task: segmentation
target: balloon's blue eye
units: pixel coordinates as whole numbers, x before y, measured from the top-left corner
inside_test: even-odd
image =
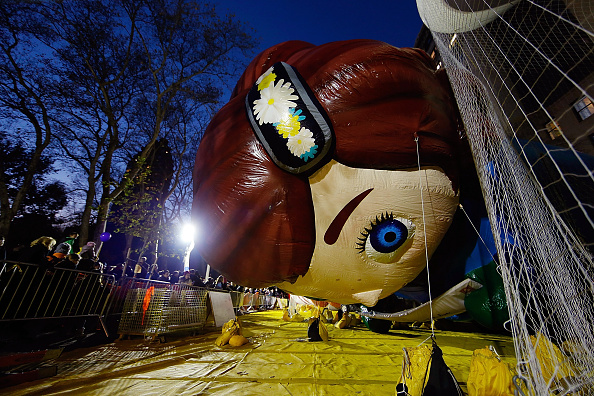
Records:
[[[370,227],[366,227],[358,239],[357,248],[361,253],[366,252],[369,257],[377,261],[387,263],[394,259],[399,248],[414,235],[414,225],[408,220],[401,218],[395,218],[392,214],[385,213],[371,222]]]
[[[386,219],[372,226],[372,227],[368,237],[373,248],[377,251],[383,253],[389,253],[394,251],[406,241],[408,235],[408,231],[405,225],[400,221],[393,219]]]

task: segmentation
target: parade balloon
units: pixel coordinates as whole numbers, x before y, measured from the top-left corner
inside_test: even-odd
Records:
[[[250,287],[276,285],[290,293],[347,304],[360,303],[370,306],[400,289],[418,276],[448,230],[459,203],[459,123],[454,99],[443,71],[437,71],[430,56],[418,49],[399,49],[382,42],[367,40],[349,40],[317,46],[301,41],[286,42],[265,50],[251,62],[236,85],[230,101],[215,116],[207,128],[198,150],[194,170],[193,219],[206,233],[195,243],[200,254],[214,269],[239,284]]]
[[[106,242],[111,239],[111,234],[108,232],[104,232],[100,234],[100,239],[102,242]]]

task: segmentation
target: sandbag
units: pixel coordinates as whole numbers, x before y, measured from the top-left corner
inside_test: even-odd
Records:
[[[463,393],[450,369],[444,362],[442,352],[434,340],[431,348],[426,345],[422,345],[412,348],[403,348],[404,360],[400,382],[396,388],[396,396],[429,396],[433,395],[448,396],[462,396]]]
[[[467,382],[467,390],[469,396],[479,396],[483,395],[500,396],[513,396],[515,387],[513,380],[513,374],[508,364],[502,361],[489,346],[484,348],[475,350],[471,359],[469,375]]]

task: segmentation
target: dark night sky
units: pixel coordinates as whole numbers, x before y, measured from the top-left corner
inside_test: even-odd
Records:
[[[415,39],[421,28],[422,23],[417,10],[415,0],[345,0],[339,1],[307,0],[298,2],[254,0],[214,0],[220,11],[234,13],[239,20],[247,23],[256,30],[254,36],[262,39],[258,52],[278,43],[290,40],[303,40],[317,45],[334,41],[352,39],[373,39],[386,42],[397,47],[410,47],[414,45]]]

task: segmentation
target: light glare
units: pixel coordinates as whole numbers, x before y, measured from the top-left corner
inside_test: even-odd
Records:
[[[191,224],[187,223],[187,224],[183,225],[180,236],[183,242],[193,242],[196,231],[195,226]]]

